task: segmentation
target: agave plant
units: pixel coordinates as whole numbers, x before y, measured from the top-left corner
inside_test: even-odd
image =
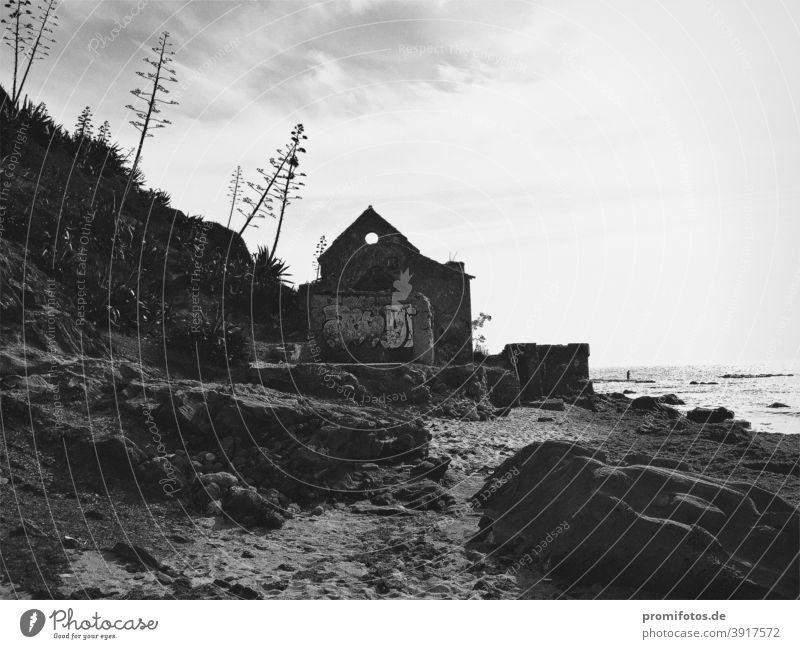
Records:
[[[282,260],[272,257],[267,246],[259,246],[257,252],[253,254],[253,284],[263,287],[289,283],[285,280],[289,275],[289,266]]]

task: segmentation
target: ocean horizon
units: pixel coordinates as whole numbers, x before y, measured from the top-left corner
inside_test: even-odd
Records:
[[[792,434],[800,434],[800,372],[764,365],[676,365],[672,366],[627,366],[591,368],[590,374],[596,392],[603,393],[633,391],[628,396],[675,394],[687,403],[678,407],[682,411],[701,406],[723,406],[733,411],[736,418],[750,421],[753,431]],[[754,378],[723,378],[724,375],[744,375],[773,374],[773,376]],[[775,402],[786,404],[787,408],[769,408]],[[631,381],[626,381],[626,373],[630,369]],[[637,381],[654,381],[651,383],[641,383]]]

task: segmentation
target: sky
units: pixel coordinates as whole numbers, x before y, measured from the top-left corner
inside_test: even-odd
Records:
[[[180,210],[226,223],[230,208],[226,187],[237,164],[251,181],[299,121],[309,137],[302,168],[308,176],[301,200],[291,205],[277,254],[289,262],[296,283],[312,279],[314,249],[322,234],[330,241],[370,204],[430,258],[463,260],[472,276],[472,308],[494,316],[484,331],[492,352],[511,342],[590,342],[594,366],[726,363],[800,368],[800,5],[781,0],[443,1],[394,2],[377,0],[211,2],[64,0],[53,55],[34,68],[27,90],[32,99],[45,102],[56,120],[71,126],[83,106],[92,106],[96,123],[109,120],[114,138],[126,149],[137,144],[128,105],[144,56],[166,28],[174,42],[177,79],[170,96],[180,102],[164,115],[174,123],[146,142],[142,166],[149,185],[167,190]],[[244,236],[250,248],[273,241],[275,222],[263,222]]]

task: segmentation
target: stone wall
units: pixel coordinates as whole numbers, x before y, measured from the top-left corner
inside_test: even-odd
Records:
[[[345,291],[393,291],[393,283],[399,274],[407,271],[408,282],[413,290],[426,296],[432,306],[434,343],[438,362],[472,362],[472,348],[470,276],[464,273],[461,267],[444,265],[430,259],[397,241],[382,238],[379,243],[362,247],[345,259],[334,256],[327,257],[321,271],[324,278],[334,278],[309,287],[312,291],[323,290],[328,292]]]
[[[487,365],[515,370],[518,375],[521,389],[522,400],[533,400],[554,395],[560,395],[591,390],[591,384],[589,380],[589,360],[590,351],[588,343],[574,343],[563,345],[556,345],[529,343],[508,344],[500,354],[488,357]]]
[[[334,292],[314,290],[306,295],[307,320],[310,340],[315,341],[319,356],[314,362],[372,363],[395,362],[413,362],[429,364],[433,362],[433,339],[431,306],[428,298],[417,291],[397,304],[391,291],[362,291]]]

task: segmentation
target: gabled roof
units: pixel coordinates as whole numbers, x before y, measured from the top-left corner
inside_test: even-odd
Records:
[[[463,264],[459,266],[457,262],[443,264],[424,255],[396,228],[373,209],[371,205],[343,231],[319,257],[320,261],[324,260],[326,256],[345,246],[364,246],[364,241],[363,237],[372,232],[376,233],[380,238],[388,236],[399,240],[401,244],[420,256],[455,273],[462,274],[469,279],[474,279],[474,276],[464,273]]]
[[[371,205],[367,209],[348,226],[330,245],[320,257],[320,259],[324,259],[328,254],[334,251],[341,246],[346,245],[351,234],[354,230],[365,235],[373,231],[380,236],[393,235],[401,237],[403,244],[415,252],[420,253],[419,249],[409,242],[407,238],[395,227],[375,211]]]

